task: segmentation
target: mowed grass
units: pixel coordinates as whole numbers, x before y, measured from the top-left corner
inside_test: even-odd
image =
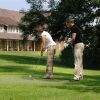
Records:
[[[100,100],[100,71],[92,70],[84,70],[84,79],[79,82],[72,82],[68,81],[73,77],[73,68],[68,68],[68,66],[64,66],[59,63],[59,57],[58,59],[59,54],[57,54],[55,58],[54,75],[54,79],[50,80],[45,80],[41,78],[45,75],[46,61],[46,54],[42,57],[41,57],[39,52],[15,52],[9,51],[11,52],[0,52],[0,100]],[[28,77],[31,75],[33,77]]]

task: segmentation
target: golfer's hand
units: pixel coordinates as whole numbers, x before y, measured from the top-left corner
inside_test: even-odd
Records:
[[[42,57],[45,50],[45,48],[42,48],[41,51],[41,55]]]
[[[41,51],[41,56],[43,56],[44,50]]]
[[[43,56],[43,51],[41,51],[41,56]]]

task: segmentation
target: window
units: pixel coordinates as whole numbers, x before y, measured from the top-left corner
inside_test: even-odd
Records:
[[[22,31],[16,26],[8,26],[7,31],[9,33],[13,33],[22,34]]]
[[[10,33],[16,33],[16,27],[14,26],[8,26],[7,32]]]
[[[0,32],[4,32],[4,29],[3,25],[0,25]]]

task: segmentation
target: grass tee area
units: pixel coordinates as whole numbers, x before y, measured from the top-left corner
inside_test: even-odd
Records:
[[[64,66],[59,63],[59,59],[58,56],[60,55],[56,55],[55,59],[54,72],[54,79],[50,80],[46,80],[42,79],[45,74],[46,60],[46,54],[42,57],[41,57],[39,52],[13,52],[9,51],[11,52],[0,52],[0,100],[100,100],[100,71],[92,70],[85,70],[84,68],[84,79],[79,82],[72,82],[68,81],[73,77],[73,68],[69,68],[68,66]],[[32,77],[30,77],[28,76],[32,75]]]

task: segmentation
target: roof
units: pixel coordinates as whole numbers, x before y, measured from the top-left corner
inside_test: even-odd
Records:
[[[11,25],[15,26],[19,23],[18,22],[8,17],[1,17],[0,15],[0,24],[5,25]]]
[[[5,9],[1,9],[0,7],[0,24],[9,25],[18,25],[19,21],[20,23],[21,18],[23,15],[24,14],[18,11],[16,11]]]
[[[8,25],[9,27],[9,25],[13,26],[17,26],[18,24],[21,20],[21,19],[24,15],[24,13],[22,12],[12,10],[4,9],[0,8],[0,24],[3,25]],[[5,39],[18,40],[23,40],[23,36],[20,34],[14,33],[0,32],[0,39]],[[42,12],[45,17],[46,17],[50,15],[50,12]],[[29,35],[28,38],[28,40],[34,40],[34,36]]]
[[[8,33],[2,33],[1,31],[0,35],[0,39],[15,40],[23,40],[23,36],[20,34]],[[33,36],[29,36],[28,39],[29,40],[34,40],[34,37]]]
[[[21,17],[25,14],[18,12],[20,11],[16,11],[5,9],[1,9],[0,7],[0,24],[3,25],[8,25],[17,26],[21,19]],[[0,32],[0,39],[4,39],[15,40],[23,40],[23,36],[20,34],[14,33]],[[28,36],[28,40],[34,40],[34,37],[32,36]]]

